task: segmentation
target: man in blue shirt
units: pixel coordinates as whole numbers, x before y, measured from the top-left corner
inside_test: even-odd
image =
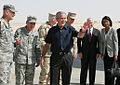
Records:
[[[47,36],[46,37],[45,41],[46,43],[44,47],[43,48],[42,56],[41,59],[41,63],[43,67],[44,65],[44,57],[48,49],[50,44],[51,44],[51,50],[52,54],[50,58],[50,85],[59,85],[60,74],[60,70],[62,70],[62,85],[69,85],[70,83],[71,73],[72,71],[73,57],[72,53],[70,52],[73,45],[73,37],[77,37],[78,36],[79,38],[80,34],[81,33],[79,33],[71,26],[66,25],[66,13],[61,11],[59,11],[58,13],[57,11],[56,18],[58,22],[58,24],[50,29]]]

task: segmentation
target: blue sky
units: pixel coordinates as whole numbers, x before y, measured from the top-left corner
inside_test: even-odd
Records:
[[[26,21],[26,17],[30,15],[36,16],[37,18],[37,22],[45,22],[47,20],[48,14],[49,13],[56,13],[58,11],[63,11],[67,13],[70,11],[73,12],[77,13],[77,19],[76,17],[77,22],[79,20],[85,20],[89,17],[90,17],[97,21],[101,21],[102,17],[106,15],[110,16],[113,21],[117,21],[119,20],[120,22],[120,0],[0,0],[0,16],[2,16],[2,9],[4,4],[13,4],[19,12],[17,12],[15,17],[13,21],[11,22],[24,22]]]

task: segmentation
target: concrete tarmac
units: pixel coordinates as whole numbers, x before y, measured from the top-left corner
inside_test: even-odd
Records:
[[[72,72],[71,81],[71,85],[80,85],[80,73],[81,69],[79,56],[78,58],[74,60]],[[102,59],[98,59],[97,62],[96,70],[96,74],[95,85],[104,85],[104,72]],[[35,69],[35,73],[34,84],[32,85],[39,85],[39,79],[40,71],[40,67],[38,67]],[[11,78],[11,85],[15,85],[15,75],[14,62],[13,64]],[[88,73],[87,80],[87,85],[89,85],[89,75]]]

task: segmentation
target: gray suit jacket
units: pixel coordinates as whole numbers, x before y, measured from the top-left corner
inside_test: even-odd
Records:
[[[119,56],[118,55],[118,39],[116,30],[112,28],[110,28],[106,37],[106,40],[105,37],[105,29],[104,27],[101,31],[101,32],[100,36],[101,35],[100,39],[101,37],[100,42],[100,50],[101,54],[105,55],[105,50],[107,47],[107,52],[109,57]]]

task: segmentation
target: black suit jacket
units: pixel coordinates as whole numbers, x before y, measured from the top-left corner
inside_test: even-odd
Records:
[[[89,41],[89,37],[88,30],[86,31],[85,36],[81,39],[82,38],[78,38],[77,42],[78,48],[78,53],[82,52],[84,57],[85,55],[88,56],[88,55],[91,56],[96,56],[97,53],[100,53],[99,48],[100,32],[100,31],[95,28],[93,28],[92,36],[91,41]]]
[[[120,56],[120,28],[117,29],[118,41],[118,45],[119,49],[118,53]]]

